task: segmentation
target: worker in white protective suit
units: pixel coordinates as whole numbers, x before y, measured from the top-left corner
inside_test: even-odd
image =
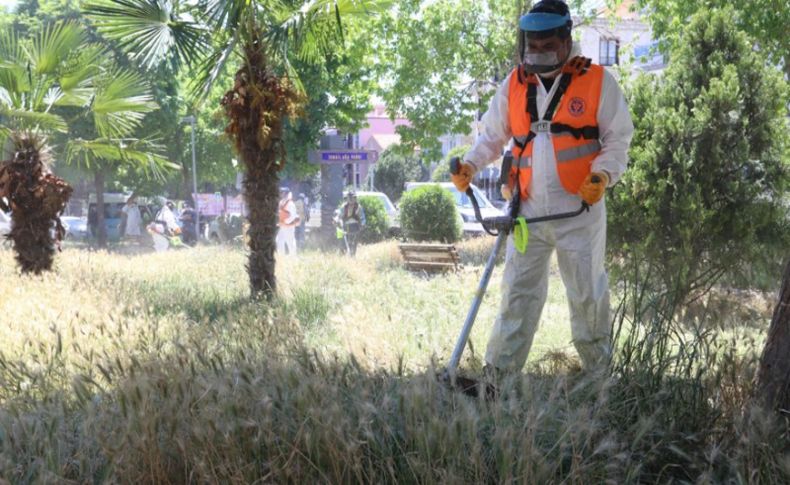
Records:
[[[606,211],[603,197],[605,189],[619,180],[627,165],[627,152],[633,131],[633,125],[623,94],[613,76],[601,66],[575,54],[571,34],[572,21],[566,4],[558,0],[541,0],[520,21],[521,63],[498,88],[482,121],[484,128],[453,179],[458,190],[465,191],[475,174],[501,155],[503,147],[509,142],[514,159],[508,183],[502,190],[508,200],[515,189],[520,191],[520,215],[529,218],[578,210],[583,200],[592,206],[577,217],[529,225],[529,244],[523,254],[514,249],[513,236],[509,238],[502,287],[502,300],[485,355],[488,370],[497,373],[520,370],[526,362],[547,295],[550,256],[555,249],[570,309],[572,339],[586,371],[605,370],[611,355],[611,330],[608,279],[604,265],[606,234]]]
[[[286,254],[295,256],[297,252],[295,233],[295,228],[300,222],[300,218],[290,190],[286,187],[280,188],[280,200],[278,206],[278,230],[276,238],[276,245],[278,254]]]

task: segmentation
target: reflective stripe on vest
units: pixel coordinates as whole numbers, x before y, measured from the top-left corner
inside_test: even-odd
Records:
[[[561,150],[556,153],[556,162],[561,163],[571,161],[578,158],[585,157],[592,154],[597,154],[601,149],[601,144],[596,140],[593,142]]]
[[[530,167],[532,166],[531,157],[527,156],[520,156],[514,158],[514,162],[515,162],[513,166],[517,168],[525,168]]]
[[[528,191],[532,174],[532,152],[535,134],[548,133],[551,138],[557,164],[557,172],[563,188],[571,194],[577,194],[582,183],[591,170],[592,162],[601,150],[601,144],[593,136],[597,137],[597,116],[604,71],[600,65],[592,65],[584,75],[574,73],[564,93],[557,104],[550,122],[546,120],[531,120],[530,111],[537,111],[528,106],[528,92],[536,89],[539,81],[534,74],[528,75],[523,83],[515,69],[510,78],[509,95],[509,119],[514,142],[512,149],[514,160],[509,179],[511,186],[518,179],[522,199],[528,198]],[[559,76],[554,82],[561,82]],[[567,130],[575,130],[575,134]]]

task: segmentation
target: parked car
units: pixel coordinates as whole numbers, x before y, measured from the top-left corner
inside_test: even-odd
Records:
[[[399,211],[395,205],[385,193],[374,191],[355,191],[357,197],[375,197],[381,201],[388,216],[389,228],[390,232],[394,233],[398,232],[400,228]],[[307,227],[311,227],[316,228],[321,226],[321,201],[319,200],[310,205],[310,217],[307,223]],[[341,206],[344,201],[348,191],[344,191],[343,198],[340,202]],[[337,215],[337,208],[334,213]]]
[[[375,191],[356,191],[357,198],[364,197],[373,197],[379,199],[382,203],[388,216],[390,228],[389,226],[390,232],[399,230],[400,226],[399,215],[399,211],[386,194]],[[345,199],[347,192],[343,193]]]
[[[121,236],[120,226],[122,219],[122,209],[131,194],[113,193],[105,193],[103,197],[104,199],[104,224],[108,240],[115,241],[119,240]],[[89,200],[87,224],[91,236],[96,238],[97,211],[96,194],[89,194]]]
[[[90,233],[88,229],[87,221],[87,217],[67,216],[62,216],[60,219],[63,226],[66,231],[64,239],[84,241],[90,237]]]
[[[486,234],[481,224],[477,221],[473,206],[469,197],[464,193],[459,192],[452,183],[446,182],[439,183],[427,182],[410,182],[406,184],[406,192],[411,191],[421,186],[430,185],[438,185],[449,192],[453,195],[458,211],[463,223],[463,231],[465,236],[476,236]],[[471,183],[471,187],[480,207],[482,218],[502,216],[504,212],[492,204],[483,192],[475,185]]]

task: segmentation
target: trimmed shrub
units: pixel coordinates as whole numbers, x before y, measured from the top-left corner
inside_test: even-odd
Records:
[[[359,202],[365,213],[366,219],[366,224],[359,236],[359,242],[364,243],[374,243],[379,242],[386,238],[389,226],[389,219],[382,201],[375,197],[371,196],[359,196]]]
[[[407,237],[416,241],[428,241],[435,240],[449,243],[457,241],[461,236],[462,228],[453,197],[449,192],[436,185],[427,185],[405,193],[402,198],[400,208],[400,218],[402,229]]]

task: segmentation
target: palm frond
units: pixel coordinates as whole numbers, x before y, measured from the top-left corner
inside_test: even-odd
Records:
[[[44,98],[44,103],[47,107],[43,111],[47,111],[61,99],[63,98],[63,92],[58,86],[53,86],[48,89]]]
[[[153,111],[158,107],[150,93],[148,86],[139,74],[122,69],[118,68],[108,72],[106,77],[99,82],[91,106],[97,131],[104,138],[123,138],[130,135],[140,124],[146,113]]]
[[[2,125],[11,130],[16,131],[38,131],[51,132],[55,131],[62,132],[67,132],[67,125],[65,121],[61,116],[51,113],[18,109],[8,106],[0,106],[0,119],[2,119]]]
[[[238,43],[238,38],[235,34],[222,48],[216,49],[202,60],[197,66],[194,71],[195,75],[189,85],[190,98],[194,100],[198,106],[207,96],[217,79],[224,71],[228,61],[233,54]]]
[[[37,75],[49,74],[54,75],[61,64],[85,42],[86,36],[81,26],[75,22],[67,21],[48,25],[37,35],[33,39],[32,43],[24,48],[32,65],[32,72]]]
[[[183,63],[192,64],[207,45],[207,32],[197,23],[186,17],[180,18],[175,10],[175,3],[170,0],[90,0],[83,6],[87,16],[101,33],[108,38],[117,41],[123,50],[145,67],[152,68],[168,58],[176,69]]]
[[[84,86],[96,76],[100,73],[102,64],[106,62],[108,55],[106,48],[99,44],[93,43],[79,47],[79,51],[72,56],[59,72],[58,82],[62,90],[67,93],[71,90],[80,86]]]
[[[332,43],[343,39],[342,18],[365,16],[383,11],[393,5],[393,0],[310,0],[305,2],[300,9],[286,8],[274,12],[275,24],[266,34],[267,44],[280,53],[297,52],[300,58],[308,62],[318,62],[321,53],[329,48]]]
[[[84,168],[90,168],[101,163],[129,164],[142,169],[147,176],[160,180],[164,179],[165,172],[180,169],[178,165],[168,160],[161,153],[165,148],[151,139],[114,139],[100,138],[95,140],[74,139],[69,141],[66,146],[66,162]]]
[[[28,78],[26,74],[26,67],[28,63],[24,50],[15,32],[11,29],[7,29],[0,33],[0,87],[6,90],[10,99],[14,100],[13,105],[21,106],[21,93],[25,91],[29,88]]]
[[[14,29],[8,28],[1,32],[0,33],[0,68],[9,68],[14,66],[18,66],[24,63],[25,59],[25,53]]]
[[[240,28],[243,18],[249,14],[253,14],[254,3],[247,0],[200,0],[198,4],[201,10],[205,13],[207,22],[211,25],[214,30],[235,31]],[[271,0],[269,8],[282,6],[280,0]]]

